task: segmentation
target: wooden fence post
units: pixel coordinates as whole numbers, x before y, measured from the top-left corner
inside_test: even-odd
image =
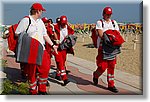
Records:
[[[133,39],[135,40],[132,40],[134,44],[133,45],[133,50],[136,50],[136,45],[137,47],[136,43],[138,42],[138,39]]]

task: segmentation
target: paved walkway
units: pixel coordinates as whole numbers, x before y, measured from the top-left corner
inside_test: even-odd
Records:
[[[99,82],[97,86],[93,85],[92,78],[92,74],[96,67],[95,63],[70,55],[68,55],[67,65],[67,69],[71,71],[68,76],[70,83],[66,86],[61,86],[62,81],[57,81],[59,80],[54,79],[56,69],[54,59],[52,58],[51,70],[50,70],[49,74],[49,78],[48,78],[50,85],[47,89],[48,94],[52,95],[59,94],[68,94],[72,95],[89,94],[98,94],[102,95],[109,94],[126,94],[134,94],[132,95],[142,94],[142,78],[138,77],[140,76],[136,76],[117,70],[115,70],[115,80],[116,86],[119,90],[119,93],[114,93],[107,90],[106,73],[105,73],[99,78]],[[6,53],[6,49],[3,49],[4,53],[3,58],[7,60],[7,67],[3,69],[5,70],[0,70],[0,79],[5,78],[7,78],[13,81],[16,81],[21,79],[20,72],[19,64],[15,62],[15,60],[12,54],[8,54]]]

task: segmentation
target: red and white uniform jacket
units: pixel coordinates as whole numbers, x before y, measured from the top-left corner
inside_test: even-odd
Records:
[[[69,26],[67,24],[65,28],[60,28],[62,27],[58,24],[56,24],[55,26],[54,24],[55,31],[57,35],[58,39],[59,41],[60,39],[60,43],[64,40],[67,35],[73,35],[74,34],[74,30]],[[73,53],[73,48],[66,51],[69,53]]]
[[[53,32],[50,26],[48,26],[46,27],[48,36],[51,37],[53,33]],[[47,51],[50,55],[51,57],[51,47],[46,41],[45,46],[45,47]]]
[[[60,40],[60,43],[64,40],[65,36],[69,35],[69,34],[73,35],[74,34],[74,30],[69,26],[67,24],[65,28],[61,28],[59,24],[55,24],[57,25],[54,25],[55,31],[58,37],[58,40]]]

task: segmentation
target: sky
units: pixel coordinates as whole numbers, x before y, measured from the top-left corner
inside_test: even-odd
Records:
[[[86,0],[86,2],[82,0],[81,1],[77,0],[77,2],[68,2],[70,1],[62,2],[52,2],[46,1],[44,2],[38,1],[43,4],[43,6],[46,10],[47,11],[43,13],[42,17],[52,18],[54,22],[56,18],[61,16],[62,15],[66,15],[68,18],[69,22],[74,24],[79,23],[96,23],[96,21],[102,18],[102,11],[104,7],[108,6],[112,7],[113,11],[112,19],[114,19],[118,22],[131,22],[142,23],[142,1],[140,0],[133,0],[127,1],[129,0],[123,0],[127,2],[120,2],[116,0],[116,2],[113,2],[113,0],[109,1],[111,2],[106,2],[102,0],[93,0],[93,2]],[[23,2],[16,1],[14,2],[6,2],[10,0],[5,0],[5,2],[3,2],[2,3],[2,12],[3,23],[6,24],[12,24],[16,23],[25,16],[29,14],[29,12],[31,5],[36,1],[29,2],[28,0]]]

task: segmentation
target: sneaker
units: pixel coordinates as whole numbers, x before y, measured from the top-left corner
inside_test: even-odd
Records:
[[[61,77],[59,76],[55,76],[55,80],[56,79],[60,81],[61,81]]]
[[[65,86],[70,82],[67,78],[65,81],[64,79],[64,84],[61,85],[64,86]]]
[[[47,92],[43,92],[39,91],[38,94],[39,95],[48,95]]]
[[[117,88],[114,86],[112,87],[108,87],[108,90],[114,92],[115,93],[119,92]]]
[[[97,85],[98,83],[98,78],[94,78],[93,76],[93,81],[94,85]]]

